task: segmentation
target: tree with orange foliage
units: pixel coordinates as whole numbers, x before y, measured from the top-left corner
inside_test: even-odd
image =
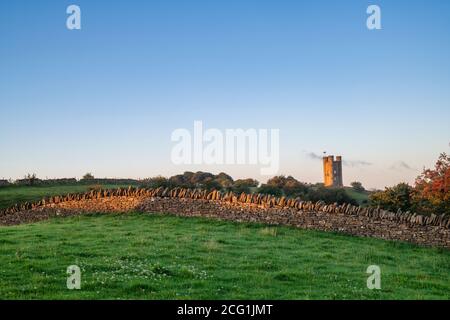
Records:
[[[445,213],[446,214],[450,214],[450,156],[443,152],[439,157],[435,165],[435,169],[424,169],[421,175],[416,178],[414,192],[414,199],[417,201],[418,205],[422,210],[439,214]]]

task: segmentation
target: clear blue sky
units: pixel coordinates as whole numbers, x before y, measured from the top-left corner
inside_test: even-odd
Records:
[[[0,1],[0,178],[19,178],[33,171],[40,177],[80,177],[88,171],[99,177],[147,177],[159,174],[170,175],[187,170],[226,171],[236,178],[249,176],[265,181],[267,177],[259,177],[259,166],[175,166],[170,162],[171,132],[178,127],[192,129],[194,120],[202,120],[205,128],[279,128],[281,139],[281,173],[290,174],[304,182],[322,181],[322,165],[311,154],[321,155],[322,151],[342,155],[349,163],[344,168],[344,183],[358,180],[368,187],[382,187],[402,181],[412,182],[423,166],[432,167],[440,152],[450,152],[450,1],[377,1],[237,1],[97,1],[78,0],[32,1]],[[366,28],[366,9],[369,4],[378,4],[382,11],[382,30],[370,31]],[[82,30],[71,31],[66,28],[66,7],[71,4],[80,5],[82,14]]]

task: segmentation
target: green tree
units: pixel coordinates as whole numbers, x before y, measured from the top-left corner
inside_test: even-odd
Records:
[[[300,196],[306,193],[308,189],[307,184],[302,183],[294,178],[295,177],[289,176],[280,175],[272,178],[267,181],[267,185],[276,188],[280,189],[282,192],[288,196]]]
[[[92,180],[94,179],[94,175],[93,177],[92,173],[86,173],[83,177],[82,179],[85,180]]]
[[[38,180],[37,175],[35,173],[31,174],[29,173],[24,177],[27,182],[28,185],[30,186],[34,186]]]
[[[169,186],[169,182],[168,179],[162,176],[155,176],[157,177],[148,178],[143,180],[143,185],[144,185],[151,188],[168,187]]]
[[[283,195],[283,191],[279,187],[271,185],[265,184],[264,184],[258,188],[257,192],[263,194],[268,194],[276,196],[281,196]]]
[[[338,203],[339,204],[349,204],[358,205],[357,201],[349,196],[344,189],[340,188],[332,188],[321,185],[320,186],[310,187],[305,195],[302,197],[304,200],[316,202],[321,200],[328,204]]]
[[[231,190],[235,193],[239,194],[244,192],[245,193],[251,193],[251,188],[256,188],[259,184],[258,180],[252,179],[239,179],[235,181],[234,182],[231,189]]]
[[[371,206],[378,206],[383,209],[396,212],[399,208],[403,211],[411,211],[415,209],[414,205],[413,196],[414,191],[413,187],[406,183],[400,183],[393,187],[387,187],[384,191],[374,192],[369,197]]]
[[[353,190],[359,192],[364,192],[365,190],[365,188],[363,187],[361,182],[355,181],[356,182],[352,182],[351,185]]]

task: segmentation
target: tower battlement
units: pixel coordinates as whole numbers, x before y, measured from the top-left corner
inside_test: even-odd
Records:
[[[342,156],[336,156],[336,160],[333,155],[323,157],[324,175],[324,185],[327,187],[343,187],[342,168]]]

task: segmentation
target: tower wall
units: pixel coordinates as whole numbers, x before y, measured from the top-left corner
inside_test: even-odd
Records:
[[[343,187],[343,183],[342,164],[342,158],[339,156],[337,156],[336,159],[333,164],[334,168],[334,172],[333,170],[334,176],[334,186],[337,187]]]
[[[333,156],[329,157],[325,157],[323,158],[324,176],[324,185],[328,187],[333,185]]]
[[[342,156],[337,156],[335,161],[334,156],[323,157],[324,177],[324,185],[327,187],[343,187],[342,163]]]

